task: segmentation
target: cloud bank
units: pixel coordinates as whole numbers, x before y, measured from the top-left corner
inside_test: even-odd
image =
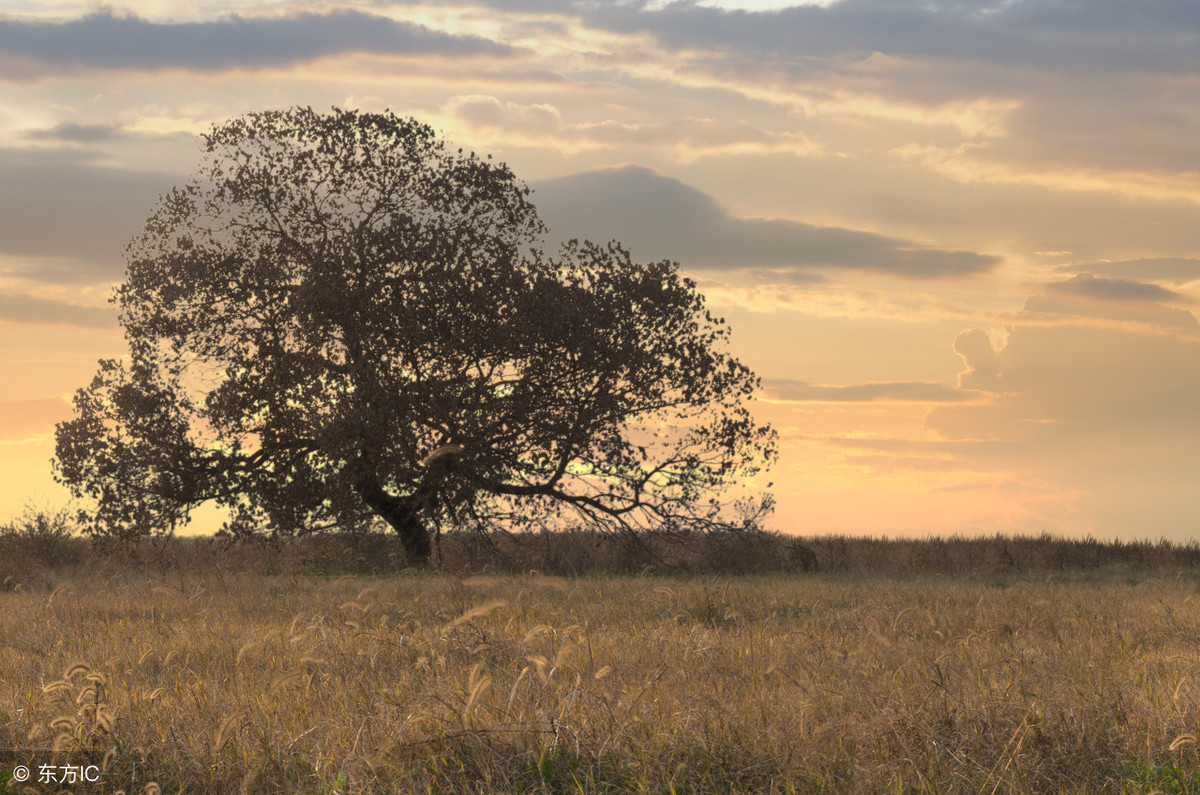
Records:
[[[680,1],[651,10],[643,3],[596,4],[583,0],[560,5],[572,9],[593,26],[617,32],[650,32],[662,45],[675,49],[702,47],[803,57],[828,56],[849,52],[869,52],[981,62],[1030,69],[1123,71],[1135,67],[1189,72],[1200,58],[1200,7],[1185,0],[1150,0],[1135,5],[1112,0],[1061,0],[1057,2],[1012,2],[1008,0],[886,0],[841,0],[826,6],[807,4],[766,12],[729,11]],[[544,9],[544,3],[496,2],[494,6]],[[1148,39],[1157,42],[1154,48],[1146,47]]]
[[[124,271],[122,252],[126,243],[141,229],[153,207],[157,196],[182,181],[181,176],[108,167],[94,161],[95,153],[48,150],[0,149],[0,230],[0,252],[25,263],[0,269],[8,275],[36,281],[83,284],[120,280]],[[80,135],[78,129],[67,134]]]
[[[1065,281],[1045,284],[1045,294],[1030,297],[1025,304],[1023,312],[1028,315],[1044,314],[1143,323],[1163,327],[1195,327],[1199,325],[1194,315],[1189,311],[1165,305],[1163,302],[1185,300],[1181,294],[1156,284],[1123,279],[1113,279],[1097,277],[1090,273],[1080,273]]]
[[[117,324],[115,311],[110,308],[80,306],[63,301],[19,294],[0,294],[0,319],[27,322],[61,324],[93,328],[114,328]]]
[[[1200,259],[1181,257],[1159,257],[1127,260],[1099,261],[1061,266],[1058,270],[1062,273],[1071,273],[1086,272],[1099,276],[1112,277],[1132,277],[1167,281],[1178,285],[1200,279]]]
[[[137,16],[104,9],[64,23],[0,18],[0,76],[12,79],[30,79],[85,70],[138,70],[183,69],[202,72],[283,67],[331,56],[358,53],[393,56],[505,56],[514,52],[511,47],[476,36],[453,35],[416,24],[351,10],[263,18],[232,15],[213,21],[175,23],[150,21]]]
[[[598,241],[621,240],[640,259],[670,258],[689,268],[780,268],[801,273],[817,268],[840,268],[870,270],[914,279],[972,275],[987,272],[998,263],[995,257],[971,252],[926,248],[898,239],[854,230],[814,226],[796,221],[744,219],[731,216],[711,196],[644,167],[628,166],[620,168],[591,171],[534,184],[533,201],[557,240],[579,237]]]

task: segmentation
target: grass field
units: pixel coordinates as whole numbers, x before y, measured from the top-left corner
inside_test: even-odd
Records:
[[[147,791],[207,793],[576,792],[1200,792],[1200,579],[1191,565],[1131,564],[1041,568],[991,554],[965,573],[868,571],[828,566],[829,550],[814,541],[822,571],[744,575],[676,572],[584,575],[431,573],[314,565],[314,559],[243,549],[217,561],[176,542],[172,555],[81,559],[83,547],[56,547],[59,558],[38,565],[9,548],[0,607],[0,779],[22,764],[31,768],[30,792],[57,791],[61,786],[37,783],[38,765],[95,765],[97,782],[65,787],[75,792]]]

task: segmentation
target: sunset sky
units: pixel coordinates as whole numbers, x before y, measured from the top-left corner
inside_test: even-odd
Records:
[[[734,350],[765,382],[756,411],[780,430],[774,527],[786,532],[891,535],[1030,533],[1186,540],[1200,530],[1200,48],[1200,3],[1188,0],[850,0],[788,7],[784,2],[604,2],[596,0],[168,2],[100,5],[69,0],[3,0],[0,4],[0,368],[0,522],[33,505],[55,508],[68,496],[50,477],[54,423],[70,416],[69,396],[92,378],[98,358],[122,355],[125,345],[107,298],[123,274],[122,247],[140,229],[160,193],[184,182],[200,160],[198,133],[245,111],[301,105],[392,111],[428,122],[449,140],[506,161],[527,183],[553,238],[620,239],[638,259],[675,258],[734,330]]]

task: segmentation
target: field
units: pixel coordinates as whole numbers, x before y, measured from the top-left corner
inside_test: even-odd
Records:
[[[659,564],[562,576],[525,564],[574,560],[584,543],[599,562],[621,562],[616,546],[594,538],[530,539],[485,563],[462,542],[445,556],[443,573],[395,571],[386,544],[229,547],[181,540],[104,553],[75,538],[0,537],[0,779],[25,764],[32,776],[15,791],[251,793],[532,792],[1200,792],[1200,597],[1194,547],[1082,544],[1041,539],[926,542],[811,540],[801,555],[781,539],[741,548],[708,540],[641,551]],[[37,783],[41,764],[60,780],[69,768],[91,771],[92,784]],[[755,574],[705,571],[700,563],[718,553]],[[671,549],[690,551],[690,567],[663,559]]]

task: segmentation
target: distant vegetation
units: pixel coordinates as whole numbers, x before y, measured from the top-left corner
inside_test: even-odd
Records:
[[[1041,536],[932,537],[895,539],[833,535],[801,537],[762,531],[612,533],[579,529],[557,532],[496,532],[456,531],[442,534],[435,544],[434,563],[447,574],[534,573],[569,576],[595,574],[732,575],[823,572],[862,575],[923,575],[1017,577],[1051,573],[1111,569],[1143,574],[1163,574],[1200,567],[1200,543],[1179,544],[1164,540],[1108,541]],[[405,569],[404,545],[396,535],[385,532],[344,533],[275,538],[189,537],[144,538],[125,541],[84,538],[66,512],[29,511],[0,528],[0,577],[53,581],[53,571],[70,565],[142,565],[162,569],[238,568],[280,572],[379,573]]]
[[[576,531],[499,533],[486,536],[473,531],[444,532],[436,545],[435,562],[446,573],[535,573],[566,576],[596,574],[732,575],[827,572],[865,575],[1024,576],[1046,573],[1114,569],[1144,574],[1188,570],[1200,565],[1200,544],[1142,540],[1128,541],[1060,538],[1047,535],[893,539],[836,535],[800,537],[762,531],[705,533],[687,532],[608,533],[582,529]],[[245,540],[225,537],[172,537],[119,541],[83,538],[66,512],[30,511],[0,527],[0,577],[32,585],[74,566],[148,567],[156,570],[230,568],[281,572],[380,573],[405,569],[403,545],[394,534],[378,532]]]

